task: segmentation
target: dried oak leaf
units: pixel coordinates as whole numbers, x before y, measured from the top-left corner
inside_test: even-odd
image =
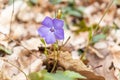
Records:
[[[83,80],[105,80],[102,76],[98,76],[92,72],[93,71],[88,68],[87,67],[81,60],[77,59],[72,59],[72,57],[70,53],[68,52],[62,52],[59,54],[58,61],[58,65],[59,65],[64,68],[64,69],[69,70],[75,71],[88,78],[86,79],[80,79]],[[54,59],[54,54],[52,54],[51,53],[50,58]]]

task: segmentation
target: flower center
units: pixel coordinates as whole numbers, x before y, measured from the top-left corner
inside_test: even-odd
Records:
[[[54,32],[54,29],[52,28],[49,30],[52,32]]]

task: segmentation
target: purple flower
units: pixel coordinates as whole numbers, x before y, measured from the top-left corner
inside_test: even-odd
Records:
[[[59,19],[54,18],[56,19],[49,18],[51,17],[47,17],[43,20],[42,25],[38,30],[39,35],[44,38],[45,38],[45,40],[47,44],[52,44],[56,42],[56,40],[63,40],[64,38],[64,30],[63,29],[64,21],[63,21]]]

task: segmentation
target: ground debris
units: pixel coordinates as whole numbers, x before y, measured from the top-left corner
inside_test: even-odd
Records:
[[[87,80],[105,80],[102,76],[98,76],[94,74],[92,70],[85,65],[80,59],[72,59],[72,55],[68,52],[67,51],[65,52],[60,52],[58,59],[58,65],[62,67],[66,70],[70,70],[75,71],[83,75],[84,76],[85,76],[89,79],[84,79]],[[54,59],[54,54],[52,54],[48,57],[51,59]]]

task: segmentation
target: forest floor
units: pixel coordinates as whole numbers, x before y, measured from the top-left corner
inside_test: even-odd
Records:
[[[55,58],[54,57],[54,45],[46,45],[49,54],[47,56],[44,54],[45,46],[40,40],[42,37],[38,33],[38,28],[40,28],[42,24],[40,23],[45,19],[46,15],[54,19],[57,13],[57,10],[61,9],[62,13],[61,12],[62,18],[61,18],[64,22],[64,27],[65,39],[59,42],[60,52],[59,56],[57,59],[57,64],[54,71],[59,70],[63,71],[68,70],[75,71],[88,78],[79,80],[120,80],[120,5],[119,0],[0,0],[0,80],[26,80],[25,74],[28,75],[32,72],[37,72],[46,69],[50,72],[55,63],[54,62]]]

